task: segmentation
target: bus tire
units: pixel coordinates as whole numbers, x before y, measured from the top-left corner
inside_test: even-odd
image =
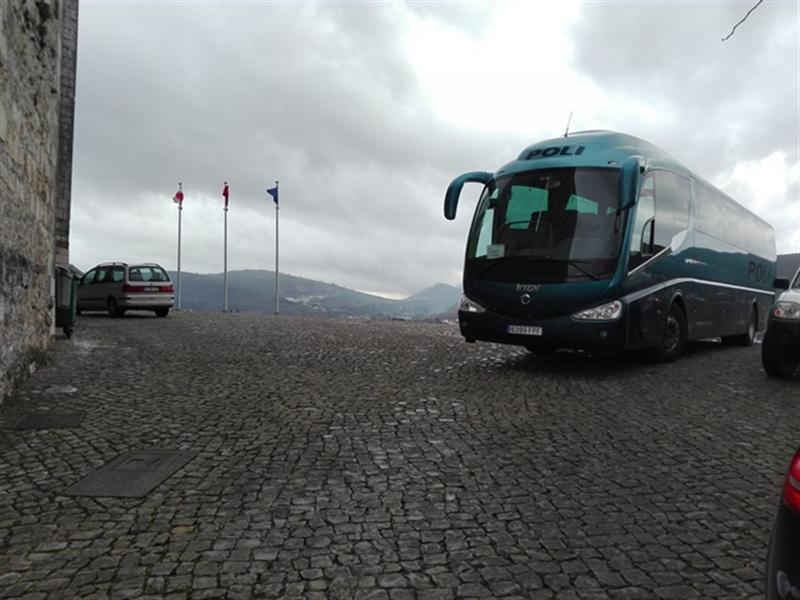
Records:
[[[670,307],[665,320],[664,332],[664,336],[660,344],[659,344],[652,349],[652,354],[656,361],[661,362],[670,362],[675,360],[682,355],[687,339],[687,320],[684,311],[678,303],[673,302]]]
[[[755,306],[751,307],[748,322],[748,328],[746,332],[742,334],[731,336],[722,336],[722,342],[729,345],[750,346],[754,343],[755,336],[758,326],[758,319]]]
[[[533,345],[525,345],[526,350],[531,354],[548,355],[555,353],[555,349],[549,348],[545,348],[537,347]]]
[[[797,355],[791,356],[787,348],[784,349],[768,328],[764,336],[762,344],[762,363],[767,374],[773,377],[792,377],[800,368],[800,359]]]

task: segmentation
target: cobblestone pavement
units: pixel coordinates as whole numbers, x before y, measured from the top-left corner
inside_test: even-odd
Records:
[[[577,356],[534,357],[517,348],[464,343],[453,326],[421,323],[341,321],[266,316],[177,314],[166,319],[82,317],[74,339],[57,341],[53,359],[0,408],[0,597],[100,597],[437,599],[498,597],[548,599],[762,598],[764,558],[783,473],[799,440],[798,382],[768,380],[761,368],[758,348],[731,348],[709,343],[696,345],[677,364],[653,365],[639,358],[593,359]],[[67,497],[64,489],[123,452],[146,447],[193,451],[198,455],[144,499]],[[86,412],[80,428],[37,431],[9,428],[29,411]]]

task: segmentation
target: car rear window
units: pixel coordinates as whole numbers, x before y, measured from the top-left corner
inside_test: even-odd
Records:
[[[161,267],[155,266],[133,266],[129,268],[129,281],[162,282],[166,282],[170,281],[167,273]]]

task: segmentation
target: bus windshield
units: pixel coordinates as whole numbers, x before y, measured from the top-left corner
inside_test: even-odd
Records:
[[[618,170],[598,168],[560,168],[526,172],[497,178],[485,188],[478,205],[469,238],[465,268],[467,277],[506,282],[556,282],[609,278],[616,267],[624,224],[623,215],[618,209]]]

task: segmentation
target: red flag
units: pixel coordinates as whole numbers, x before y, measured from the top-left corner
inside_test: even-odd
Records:
[[[225,208],[229,207],[228,206],[229,198],[229,187],[227,182],[224,182],[224,187],[222,193],[223,198],[224,196],[225,202]]]

